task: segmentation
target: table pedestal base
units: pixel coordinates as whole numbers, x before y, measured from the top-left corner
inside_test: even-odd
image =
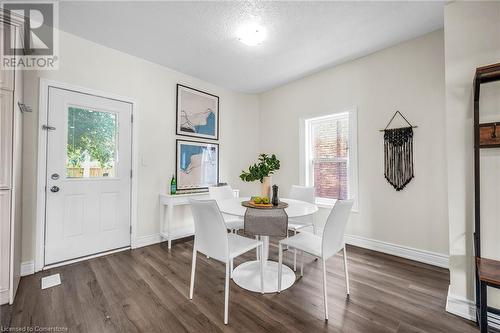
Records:
[[[255,292],[261,292],[260,283],[260,261],[249,261],[251,262],[246,262],[236,267],[233,271],[233,281],[239,286],[244,289]],[[268,260],[264,264],[264,293],[274,293],[278,291],[278,262]],[[282,265],[282,282],[281,289],[282,291],[292,286],[295,281],[295,273],[287,265]]]

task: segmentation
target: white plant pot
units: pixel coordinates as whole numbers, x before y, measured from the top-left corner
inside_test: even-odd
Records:
[[[266,197],[270,198],[271,188],[271,177],[264,177],[263,181],[261,184],[261,198]]]

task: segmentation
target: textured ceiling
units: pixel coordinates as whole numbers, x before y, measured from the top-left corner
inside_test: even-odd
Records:
[[[106,46],[134,55],[233,90],[245,92],[261,92],[334,65],[366,55],[387,47],[441,28],[443,24],[443,2],[219,2],[146,2],[142,1],[124,2],[82,2],[65,1],[60,3],[60,28],[66,31]],[[250,47],[239,42],[235,34],[238,28],[246,22],[256,22],[267,29],[267,38],[261,45]]]

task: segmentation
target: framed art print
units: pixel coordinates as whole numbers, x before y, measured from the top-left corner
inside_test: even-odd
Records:
[[[177,188],[179,191],[186,190],[206,190],[209,186],[213,186],[219,184],[219,145],[215,143],[191,141],[177,139],[176,152],[176,170]]]
[[[179,84],[177,84],[176,127],[176,134],[180,135],[213,140],[218,140],[219,135],[218,131],[219,115],[219,97],[202,91]]]

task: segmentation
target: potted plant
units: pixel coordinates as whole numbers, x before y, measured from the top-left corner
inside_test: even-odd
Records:
[[[266,154],[260,154],[258,158],[258,162],[250,166],[247,171],[242,171],[240,177],[243,181],[247,182],[251,182],[259,180],[261,184],[261,197],[269,197],[270,193],[270,188],[271,182],[270,177],[274,172],[280,168],[280,161],[277,159],[275,153],[270,156]]]

